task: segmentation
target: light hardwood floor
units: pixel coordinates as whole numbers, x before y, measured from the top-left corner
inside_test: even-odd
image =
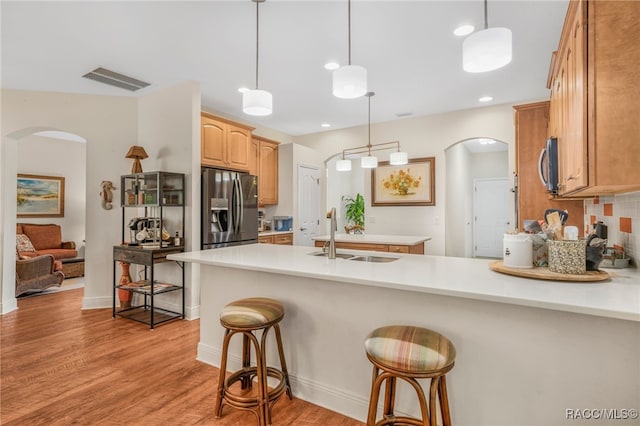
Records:
[[[252,413],[225,408],[221,420],[213,419],[213,410],[218,369],[195,360],[199,331],[199,321],[176,321],[161,325],[151,332],[145,325],[121,318],[113,320],[110,309],[81,310],[82,288],[18,300],[18,311],[1,316],[0,425],[218,425],[250,426],[258,424]],[[291,425],[354,426],[362,423],[295,398],[291,401],[285,398],[276,403],[273,413],[273,425]]]

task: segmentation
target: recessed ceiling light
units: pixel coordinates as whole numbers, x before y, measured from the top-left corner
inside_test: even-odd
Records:
[[[479,102],[488,102],[493,100],[493,97],[489,96],[483,96],[483,97],[478,98]]]
[[[459,27],[454,30],[454,35],[459,36],[465,36],[473,32],[475,28],[473,25],[469,25],[467,24]]]
[[[249,90],[251,90],[246,87],[240,87],[239,89],[238,87],[238,92],[243,93],[243,94],[249,91]]]
[[[340,66],[338,63],[334,62],[329,62],[325,64],[324,67],[327,70],[335,70],[341,67]]]
[[[326,128],[331,127],[331,124],[327,123],[323,123],[322,122],[321,127]]]

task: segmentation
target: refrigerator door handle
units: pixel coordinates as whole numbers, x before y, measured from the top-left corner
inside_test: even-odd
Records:
[[[239,178],[235,177],[233,180],[233,221],[234,219],[233,228],[235,234],[239,233],[240,229],[240,206],[242,201],[240,191]]]
[[[244,203],[245,201],[242,187],[242,183],[240,179],[238,177],[237,184],[239,195],[239,214],[238,227],[238,231],[239,233],[241,229],[244,221]]]

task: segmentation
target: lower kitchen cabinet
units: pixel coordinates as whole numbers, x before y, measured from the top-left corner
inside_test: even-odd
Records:
[[[184,266],[182,262],[167,260],[168,254],[180,253],[184,251],[184,246],[172,246],[164,248],[149,249],[138,246],[117,245],[113,249],[113,272],[114,276],[113,295],[113,317],[119,316],[147,324],[152,329],[157,325],[175,319],[185,319]],[[154,275],[155,264],[171,262],[176,264],[181,270],[181,282],[177,283],[156,282]],[[118,262],[142,265],[144,266],[144,279],[122,284],[118,281],[117,266]],[[179,291],[181,295],[180,312],[158,307],[156,299],[160,294],[170,293]],[[127,307],[123,307],[118,310],[116,306],[119,292],[128,292],[141,295],[142,301]]]
[[[362,250],[394,253],[417,254],[424,254],[424,242],[412,245],[391,244],[369,243],[339,242],[336,242],[336,248],[341,249]],[[315,241],[315,247],[323,247],[326,241]]]
[[[293,245],[293,233],[276,233],[278,234],[264,235],[258,237],[258,243],[268,244],[291,245]]]

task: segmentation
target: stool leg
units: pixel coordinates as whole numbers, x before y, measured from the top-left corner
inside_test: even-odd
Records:
[[[261,410],[264,426],[271,426],[271,407],[269,401],[268,380],[268,375],[266,359],[266,338],[270,327],[268,327],[263,330],[259,350],[257,349],[256,359],[257,359],[258,382],[261,392]]]
[[[443,421],[443,426],[451,426],[450,409],[449,411],[448,399],[445,376],[441,376],[439,383],[439,397],[440,405]]]
[[[249,343],[249,339],[247,335],[243,332],[242,353],[242,368],[245,370],[250,367],[251,353],[251,347]],[[246,375],[241,378],[241,389],[245,390],[246,389],[251,389],[252,385],[252,379],[250,375]]]
[[[292,395],[291,386],[285,359],[282,341],[280,329],[278,324],[274,325],[279,355],[280,358],[281,370],[284,376],[286,388],[286,393],[289,399],[292,400]]]
[[[396,377],[392,376],[389,376],[386,381],[385,386],[385,394],[383,415],[386,417],[394,417],[395,394],[396,386]]]
[[[215,418],[219,418],[221,415],[223,400],[224,399],[226,371],[227,357],[228,347],[231,336],[231,331],[226,328],[223,341],[221,362],[219,372],[218,384],[217,389],[217,400],[215,404],[214,410],[214,414]]]
[[[379,374],[380,371],[378,367],[374,365],[373,369],[372,380],[372,384],[367,421],[367,426],[375,426],[376,420],[377,409],[380,391],[382,384],[384,381],[386,373]]]
[[[432,377],[431,380],[429,394],[429,402],[430,426],[437,426],[437,417],[436,402],[438,395],[437,396],[439,387],[440,377]]]

